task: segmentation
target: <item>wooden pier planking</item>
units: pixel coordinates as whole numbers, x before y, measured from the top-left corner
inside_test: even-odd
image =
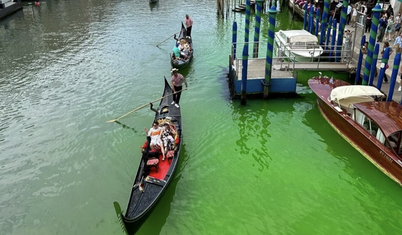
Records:
[[[271,76],[273,78],[288,78],[293,76],[291,71],[296,70],[321,71],[326,71],[330,70],[335,71],[348,71],[349,69],[348,63],[344,62],[282,62],[278,59],[273,58],[273,62]],[[266,58],[258,58],[256,59],[249,59],[248,62],[247,75],[247,79],[259,79],[265,77]],[[236,60],[235,63],[237,71],[237,80],[241,80],[242,60]]]

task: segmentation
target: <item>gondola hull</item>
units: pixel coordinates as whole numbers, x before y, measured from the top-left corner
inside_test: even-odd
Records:
[[[146,220],[152,210],[168,186],[172,179],[178,163],[180,153],[182,138],[182,127],[180,106],[179,108],[172,104],[173,98],[173,91],[165,77],[165,87],[163,97],[157,110],[155,110],[155,121],[162,122],[169,121],[176,129],[178,139],[177,140],[173,157],[164,161],[163,162],[161,156],[159,156],[159,163],[157,168],[150,168],[147,164],[147,162],[141,159],[134,182],[131,188],[130,199],[125,213],[120,209],[120,205],[115,201],[114,204],[117,215],[120,220],[123,229],[128,234],[134,234]]]

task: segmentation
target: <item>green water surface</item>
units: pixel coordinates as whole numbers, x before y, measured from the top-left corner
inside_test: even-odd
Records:
[[[117,200],[125,210],[139,161],[139,146],[143,143],[145,135],[144,128],[151,125],[154,112],[144,108],[121,120],[121,124],[106,122],[160,97],[163,87],[163,76],[170,77],[169,54],[173,46],[173,39],[155,46],[179,30],[186,13],[194,19],[193,36],[195,56],[190,66],[180,72],[188,78],[189,90],[183,93],[181,103],[183,118],[184,137],[180,161],[173,181],[137,234],[398,234],[402,232],[400,221],[402,217],[401,188],[377,169],[333,130],[318,111],[315,96],[307,86],[307,79],[316,74],[300,71],[298,81],[299,96],[293,98],[264,100],[248,100],[244,107],[238,100],[230,100],[226,79],[233,21],[238,23],[238,42],[244,41],[244,14],[230,12],[227,20],[216,17],[216,0],[161,1],[156,5],[149,5],[148,1],[132,0],[63,1],[46,0],[37,8],[25,2],[23,10],[0,21],[0,235],[86,234],[122,234],[112,203]],[[283,8],[277,16],[277,27],[281,29],[302,28],[302,21],[292,18],[291,11]],[[261,25],[261,41],[267,42],[268,16],[263,14]],[[336,77],[347,79],[345,74]]]

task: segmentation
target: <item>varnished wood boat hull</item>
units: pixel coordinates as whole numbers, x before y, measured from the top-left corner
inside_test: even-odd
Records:
[[[402,186],[402,163],[394,153],[380,142],[361,126],[354,121],[351,117],[344,112],[337,111],[334,105],[328,99],[329,96],[332,89],[328,81],[317,83],[314,79],[310,79],[309,84],[311,88],[318,96],[317,101],[318,107],[323,116],[334,129],[367,159],[390,178]],[[338,80],[339,84],[334,85],[349,85],[348,83]],[[388,102],[386,101],[375,101],[378,102]],[[392,100],[387,103],[393,102]],[[315,78],[316,81],[319,78]]]

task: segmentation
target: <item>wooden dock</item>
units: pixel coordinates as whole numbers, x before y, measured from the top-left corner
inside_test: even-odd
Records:
[[[282,78],[284,77],[288,78],[292,76],[291,71],[297,70],[314,71],[340,71],[344,72],[349,71],[349,63],[345,62],[297,62],[285,61],[282,59],[274,58],[272,64],[272,77],[278,78]],[[255,59],[248,59],[247,75],[247,79],[257,79],[265,77],[265,70],[266,58],[259,58]],[[237,71],[242,71],[242,60],[235,60],[234,66]],[[241,74],[239,74],[240,77],[234,78],[241,81]]]

